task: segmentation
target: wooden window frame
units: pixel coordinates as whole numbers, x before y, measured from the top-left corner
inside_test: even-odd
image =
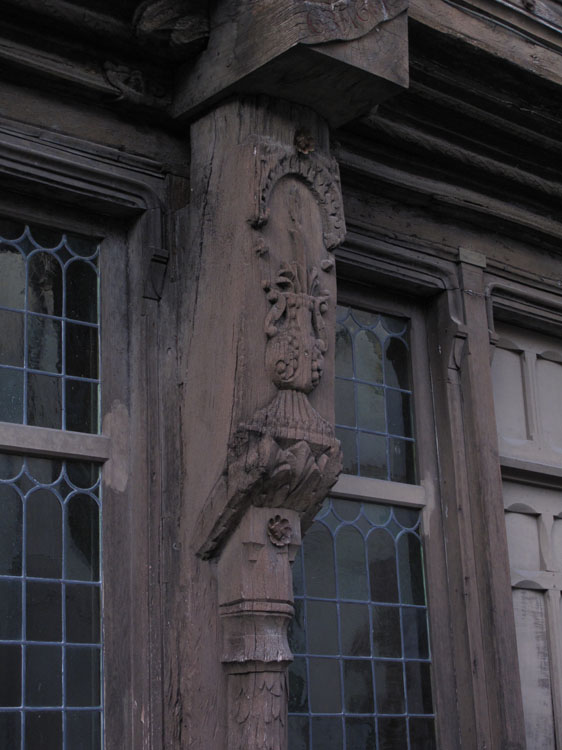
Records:
[[[0,451],[93,461],[102,464],[103,640],[104,749],[113,750],[151,743],[162,723],[161,679],[154,678],[162,668],[160,619],[158,602],[159,540],[151,528],[160,521],[159,496],[153,478],[154,457],[159,451],[158,434],[149,434],[148,423],[155,418],[148,403],[155,386],[153,371],[143,364],[153,342],[146,332],[152,315],[150,266],[153,255],[163,258],[165,178],[160,169],[147,159],[124,155],[119,151],[0,119],[0,184],[18,185],[18,197],[7,191],[0,202],[0,214],[14,219],[66,229],[102,239],[100,252],[102,357],[100,374],[102,427],[99,435],[0,422]],[[134,657],[145,652],[148,658]]]
[[[415,508],[421,511],[421,535],[423,546],[432,663],[431,667],[437,746],[454,748],[458,735],[452,648],[449,629],[449,595],[447,583],[443,528],[441,520],[436,434],[431,386],[430,362],[427,339],[427,316],[424,302],[406,294],[391,294],[379,285],[356,282],[348,276],[338,284],[338,303],[386,314],[408,318],[410,322],[410,348],[417,472],[418,484],[409,484],[342,474],[331,492],[334,497],[369,501]],[[431,433],[432,439],[421,440],[422,434]]]

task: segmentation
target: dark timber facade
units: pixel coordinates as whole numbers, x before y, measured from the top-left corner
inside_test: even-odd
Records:
[[[19,750],[553,750],[562,748],[562,3],[554,0],[3,0],[0,59],[0,749]]]

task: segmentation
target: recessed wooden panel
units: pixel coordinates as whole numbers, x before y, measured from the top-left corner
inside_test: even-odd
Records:
[[[506,517],[506,523],[510,564],[514,568],[521,570],[540,570],[540,560],[539,537],[536,516],[519,513],[507,512]]]
[[[546,628],[544,594],[540,592],[528,590],[514,590],[513,595],[521,679],[524,707],[527,747],[536,750],[556,750],[554,735],[554,727],[549,657]]]
[[[499,435],[506,440],[527,440],[527,426],[525,412],[525,405],[521,356],[519,352],[509,351],[505,349],[498,348],[494,354],[492,369],[496,416]]]
[[[545,440],[552,448],[562,453],[562,400],[560,396],[562,389],[562,364],[544,359],[539,356],[536,363],[537,381],[537,395],[539,416]]]

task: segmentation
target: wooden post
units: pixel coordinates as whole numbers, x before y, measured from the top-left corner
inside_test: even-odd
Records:
[[[345,236],[337,165],[330,157],[327,125],[310,110],[263,97],[229,101],[192,125],[192,211],[191,244],[195,277],[189,346],[187,350],[184,417],[186,486],[184,536],[195,559],[186,560],[185,587],[191,593],[187,642],[197,643],[186,688],[191,700],[190,713],[213,711],[212,726],[197,721],[189,747],[208,748],[210,735],[214,737],[213,747],[246,750],[283,750],[286,746],[286,669],[291,657],[285,634],[292,611],[290,563],[300,542],[300,522],[309,523],[341,470],[340,448],[334,436],[334,349],[336,286],[333,250]]]
[[[457,679],[465,701],[459,708],[461,741],[463,746],[493,750],[525,750],[525,738],[509,568],[490,365],[490,341],[484,285],[485,258],[477,253],[464,254],[459,265],[460,292],[450,292],[438,302],[430,335],[435,385],[438,391],[436,416],[442,478],[443,517],[446,539],[451,598],[451,618],[456,655]]]

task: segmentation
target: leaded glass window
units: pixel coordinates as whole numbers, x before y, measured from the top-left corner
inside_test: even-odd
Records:
[[[98,432],[99,423],[99,321],[98,298],[98,243],[94,240],[75,235],[0,219],[0,394],[0,421],[84,432]]]
[[[337,311],[336,348],[336,433],[342,444],[345,472],[362,476],[411,483],[415,483],[415,459],[411,401],[412,397],[411,386],[408,321],[403,318],[360,310],[341,305]]]
[[[58,430],[95,433],[99,432],[99,301],[98,242],[80,235],[0,219],[0,423],[22,424],[23,434],[34,433],[32,455],[23,450],[0,454],[0,665],[0,747],[12,750],[100,750],[102,743],[101,539],[100,464],[90,460],[73,460],[57,451],[52,443]],[[65,442],[72,456],[81,455],[80,441],[86,438],[77,434]]]
[[[339,306],[336,353],[336,423],[344,455],[344,472],[363,478],[362,496],[368,496],[372,486],[372,501],[336,496],[327,500],[304,539],[293,569],[295,612],[288,639],[295,657],[290,669],[289,750],[434,750],[436,746],[430,670],[431,658],[419,507],[376,502],[381,480],[412,484],[416,481],[409,321],[404,318]]]

